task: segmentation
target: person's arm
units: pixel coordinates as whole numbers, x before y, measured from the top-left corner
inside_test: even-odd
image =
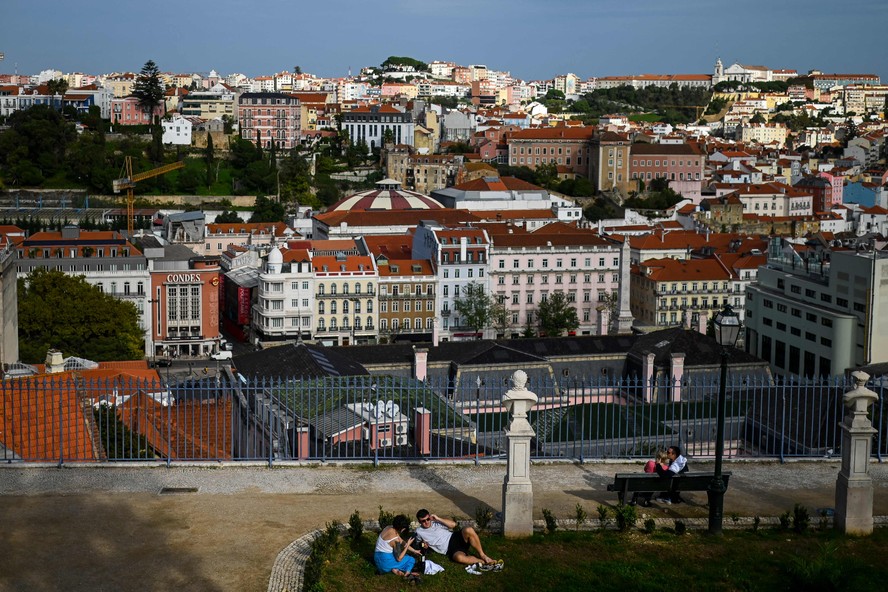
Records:
[[[431,514],[430,516],[433,521],[436,521],[442,524],[446,527],[452,529],[458,525],[455,521],[437,516],[436,514]]]
[[[400,553],[397,557],[397,562],[403,560],[405,555],[411,548],[410,546],[414,539],[415,538],[411,537],[405,543],[401,545],[401,549]],[[392,547],[397,548],[395,545],[397,542],[396,540],[392,540]]]
[[[662,477],[668,477],[674,475],[668,468],[664,468],[662,465],[658,464],[655,466],[655,470],[658,475]]]

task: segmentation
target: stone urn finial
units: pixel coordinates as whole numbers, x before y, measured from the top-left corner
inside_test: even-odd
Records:
[[[855,371],[851,375],[855,385],[853,389],[845,393],[843,397],[843,403],[848,409],[845,419],[845,423],[850,426],[857,426],[870,425],[866,417],[868,407],[878,400],[878,395],[873,391],[865,387],[870,375],[862,371]]]

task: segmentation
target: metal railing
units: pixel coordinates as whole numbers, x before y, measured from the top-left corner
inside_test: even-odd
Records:
[[[261,460],[270,464],[287,460],[357,460],[458,459],[505,458],[508,415],[500,403],[510,376],[487,371],[424,381],[390,376],[372,376],[302,379],[246,380],[229,375],[167,383],[42,376],[0,381],[0,461],[58,463],[120,461],[178,462],[182,461]],[[543,375],[527,385],[540,399],[529,415],[537,436],[532,440],[532,457],[579,460],[649,457],[655,449],[677,444],[695,459],[715,456],[717,377],[695,376],[678,381],[625,379],[553,379]],[[726,458],[840,457],[842,396],[851,386],[842,380],[772,382],[736,376],[727,383]],[[869,411],[875,428],[873,456],[880,461],[888,452],[888,426],[882,380],[870,385],[881,397]]]

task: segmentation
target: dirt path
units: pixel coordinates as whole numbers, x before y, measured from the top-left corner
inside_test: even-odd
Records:
[[[500,509],[503,464],[480,465],[402,465],[371,470],[365,467],[207,468],[140,469],[136,468],[0,469],[0,590],[139,591],[197,590],[242,592],[265,590],[276,555],[297,537],[332,520],[346,521],[355,509],[366,519],[376,518],[380,504],[388,511],[414,512],[421,505],[441,514],[472,517],[479,503]],[[727,467],[734,472],[725,505],[725,514],[775,516],[799,501],[813,508],[831,507],[837,466],[833,463],[744,463]],[[535,465],[532,470],[536,519],[545,507],[559,518],[569,518],[580,502],[592,516],[598,503],[613,504],[616,496],[605,489],[613,473],[639,469],[636,464]],[[691,504],[651,509],[661,517],[706,516],[705,493],[686,494]],[[876,514],[888,514],[888,469],[874,464]],[[197,488],[195,493],[160,494],[162,487]]]

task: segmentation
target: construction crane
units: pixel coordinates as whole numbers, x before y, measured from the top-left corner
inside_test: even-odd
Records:
[[[126,155],[122,173],[123,177],[112,181],[112,184],[114,193],[120,193],[122,189],[127,189],[127,228],[129,236],[132,237],[134,233],[134,195],[133,190],[137,182],[173,171],[184,167],[185,165],[183,161],[176,162],[143,172],[134,174],[132,172],[132,158]]]

